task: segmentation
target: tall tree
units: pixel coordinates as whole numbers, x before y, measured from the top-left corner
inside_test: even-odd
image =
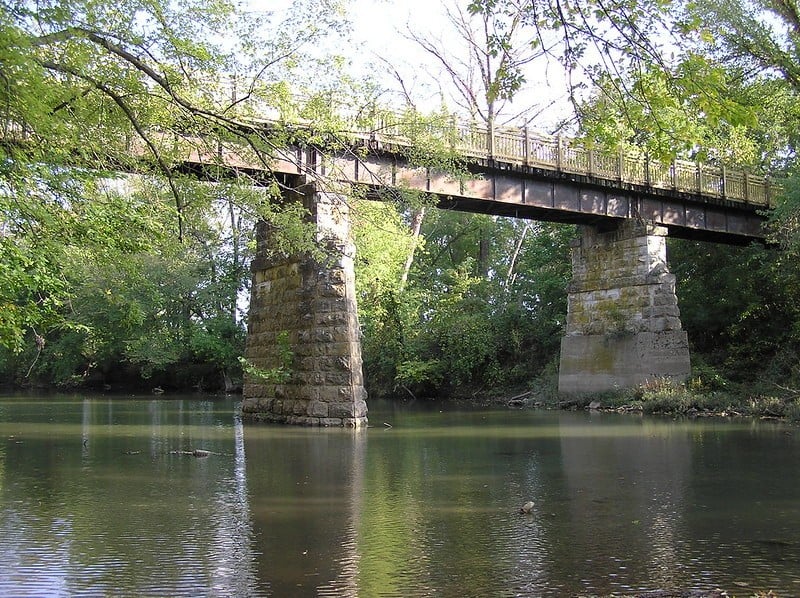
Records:
[[[248,12],[229,0],[189,0],[178,5],[168,0],[122,0],[116,3],[44,0],[37,2],[0,2],[0,349],[5,357],[27,350],[23,371],[28,371],[52,340],[53,360],[66,344],[65,329],[74,333],[69,342],[86,363],[97,361],[100,340],[108,323],[78,300],[90,300],[93,287],[110,302],[125,298],[120,271],[136,280],[137,270],[148,262],[154,273],[171,262],[174,277],[166,273],[162,280],[188,280],[178,270],[192,271],[195,256],[210,259],[208,275],[193,279],[203,288],[177,295],[209,294],[204,305],[185,301],[179,312],[183,327],[225,319],[232,330],[241,330],[241,318],[236,313],[237,298],[246,280],[244,226],[258,217],[270,219],[288,244],[309,246],[314,236],[300,224],[299,212],[270,203],[269,192],[280,192],[276,181],[269,181],[269,159],[282,149],[280,133],[251,127],[251,116],[281,116],[281,110],[301,115],[304,111],[331,116],[330,103],[296,96],[298,92],[323,93],[330,87],[322,77],[312,78],[309,66],[336,59],[318,51],[322,37],[343,27],[344,13],[337,0],[298,0],[287,16]],[[212,157],[220,139],[245,144],[261,159],[265,172],[258,191],[242,171],[229,180],[195,185],[182,173],[181,162],[191,148]],[[158,302],[128,299],[128,319],[115,319],[121,328],[164,312]],[[169,199],[134,192],[138,184],[166,189]],[[132,359],[134,342],[109,352]],[[179,248],[167,250],[166,240],[171,233]],[[139,356],[156,359],[157,351],[140,350]],[[153,307],[153,314],[142,313],[143,306]],[[80,266],[94,264],[94,274]],[[227,220],[226,230],[212,231]],[[137,181],[120,172],[136,173]]]
[[[450,3],[444,8],[448,27],[437,35],[409,31],[408,36],[432,58],[435,65],[432,75],[440,87],[440,92],[446,103],[454,105],[456,113],[461,117],[485,125],[491,130],[498,125],[509,123],[519,124],[532,118],[540,106],[528,106],[515,112],[509,112],[513,98],[523,87],[529,75],[525,68],[543,53],[536,45],[523,42],[525,15],[524,4],[511,0],[502,4],[494,0],[474,0],[464,8],[459,3]],[[443,75],[434,75],[439,70]]]

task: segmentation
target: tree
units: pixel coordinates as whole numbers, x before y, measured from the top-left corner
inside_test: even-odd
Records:
[[[474,0],[464,8],[457,4],[447,5],[445,15],[451,31],[446,31],[447,38],[411,31],[407,35],[427,53],[444,76],[432,73],[431,77],[440,87],[440,92],[445,102],[454,106],[456,114],[473,122],[486,125],[492,131],[497,124],[528,122],[538,107],[530,106],[513,113],[507,113],[515,96],[528,80],[527,67],[543,53],[535,44],[522,43],[522,36],[525,23],[525,7],[514,0],[502,4],[492,0]],[[414,99],[406,95],[410,102]]]
[[[723,65],[740,70],[760,93],[758,99],[770,113],[770,118],[763,121],[761,138],[766,146],[763,150],[773,157],[770,164],[772,169],[789,175],[784,195],[772,217],[776,238],[788,248],[796,250],[800,244],[800,230],[797,226],[800,204],[797,179],[798,115],[797,106],[800,93],[800,10],[795,3],[776,0],[758,0],[754,2],[711,2],[687,6],[683,23],[684,29],[696,45],[709,53]]]
[[[73,294],[67,269],[71,255],[85,250],[95,259],[150,250],[168,223],[179,243],[187,240],[189,212],[198,201],[197,189],[184,185],[180,172],[181,148],[175,153],[175,139],[205,139],[212,148],[218,139],[236,139],[266,158],[280,146],[280,141],[247,125],[246,116],[261,111],[287,88],[281,83],[289,72],[300,71],[304,45],[313,48],[322,36],[341,27],[342,13],[334,2],[324,2],[326,11],[305,1],[276,30],[265,26],[270,17],[241,13],[229,0],[191,0],[180,4],[135,0],[106,3],[82,1],[67,3],[46,0],[36,3],[0,2],[0,124],[2,131],[0,179],[0,345],[15,353],[35,344],[40,350],[49,332],[72,324],[68,315]],[[282,213],[268,203],[261,192],[242,192],[252,181],[245,180],[240,190],[220,199],[230,215],[232,276],[240,278],[242,239],[236,213],[245,210],[253,216],[280,219]],[[120,170],[158,178],[169,191],[172,206],[132,202],[126,194],[109,192],[110,187],[126,185],[117,174]],[[219,73],[227,73],[239,86],[233,97]],[[235,308],[235,291],[225,300],[228,313]],[[278,230],[297,231],[285,218]],[[206,204],[209,220],[217,214]],[[284,105],[301,106],[296,99]]]
[[[345,14],[334,0],[298,2],[287,18],[277,23],[273,16],[244,13],[228,0],[192,0],[182,3],[134,0],[111,3],[69,2],[0,2],[0,309],[0,348],[9,371],[32,373],[34,364],[45,373],[68,345],[72,355],[62,377],[113,357],[158,368],[177,356],[174,341],[186,341],[195,354],[230,362],[227,348],[213,345],[215,337],[242,337],[242,322],[236,303],[248,280],[246,264],[249,225],[258,218],[268,218],[288,248],[312,246],[313,232],[301,224],[300,210],[273,205],[269,197],[281,189],[269,176],[268,159],[282,148],[281,130],[254,129],[248,119],[275,104],[288,111],[322,113],[319,100],[293,97],[307,83],[311,92],[324,92],[325,81],[308,76],[309,65],[336,59],[316,52],[322,37],[341,29]],[[198,184],[180,168],[189,142],[209,155],[220,139],[244,144],[262,159],[265,171],[256,189],[247,174],[223,169],[205,174],[218,180]],[[159,314],[170,314],[181,334],[162,331],[171,348],[137,325],[161,322]],[[138,298],[132,282],[148,275],[165,286]],[[174,282],[175,297],[162,296]],[[153,191],[165,188],[169,201]],[[179,302],[168,309],[163,301]],[[295,80],[294,90],[283,82]]]

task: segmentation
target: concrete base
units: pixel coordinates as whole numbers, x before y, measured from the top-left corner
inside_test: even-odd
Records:
[[[567,336],[562,339],[559,378],[559,392],[566,394],[582,394],[630,388],[657,378],[669,378],[679,381],[685,380],[690,372],[690,361],[687,334],[682,330],[659,332],[645,332],[617,335],[581,335]]]
[[[279,399],[260,397],[245,397],[242,403],[242,414],[249,420],[263,422],[303,426],[326,427],[340,427],[355,428],[366,427],[368,423],[366,402],[362,400],[331,406],[319,401],[313,401],[300,399],[288,401]]]

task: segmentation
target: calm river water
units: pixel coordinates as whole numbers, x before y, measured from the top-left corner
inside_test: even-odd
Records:
[[[724,589],[741,597],[772,589],[780,596],[800,596],[800,428],[772,422],[708,420],[684,421],[604,414],[501,410],[477,411],[371,403],[369,430],[323,430],[240,424],[235,399],[62,397],[0,397],[0,595],[23,596],[561,596],[622,594],[661,589]],[[519,514],[518,508],[529,499],[536,503],[530,515]],[[179,453],[196,449],[213,452],[205,458]]]

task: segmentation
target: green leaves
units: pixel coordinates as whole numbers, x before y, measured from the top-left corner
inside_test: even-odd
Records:
[[[410,245],[410,230],[415,212],[412,208],[398,215],[393,205],[370,205],[366,212],[359,206],[355,214],[361,214],[356,232],[357,248],[357,287],[360,320],[364,334],[362,344],[365,372],[372,396],[409,392],[419,397],[471,394],[478,390],[524,384],[541,372],[557,353],[566,312],[566,285],[570,276],[569,241],[574,234],[573,228],[428,209],[422,224],[424,242],[419,245],[406,287],[401,287],[399,279]]]
[[[203,359],[217,369],[239,369],[234,353],[241,350],[244,331],[238,300],[247,289],[253,224],[259,217],[268,220],[275,234],[277,252],[316,251],[315,231],[303,221],[303,207],[278,205],[272,200],[282,192],[266,171],[256,179],[209,165],[206,174],[219,180],[198,184],[183,162],[191,151],[213,162],[222,141],[243,143],[266,168],[277,143],[268,134],[243,127],[240,119],[289,102],[312,118],[323,120],[320,102],[301,103],[293,95],[300,90],[281,81],[316,83],[325,78],[309,71],[316,43],[329,33],[341,31],[345,22],[340,3],[327,0],[299,1],[281,22],[242,12],[228,0],[122,0],[112,3],[93,0],[44,0],[0,5],[0,286],[0,347],[15,353],[35,350],[34,333],[46,337],[48,350],[37,363],[38,374],[68,380],[77,370],[96,371],[119,359],[152,373],[171,364]],[[322,130],[333,123],[329,104]]]

